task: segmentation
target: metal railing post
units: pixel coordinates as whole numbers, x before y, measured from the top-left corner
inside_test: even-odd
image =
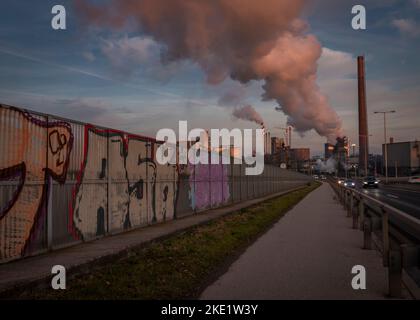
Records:
[[[353,206],[352,207],[353,225],[352,226],[353,229],[358,229],[359,223],[359,215],[358,206],[359,208],[358,201],[360,200],[356,199],[355,200],[355,205]],[[355,208],[356,207],[358,208]]]
[[[362,230],[363,230],[364,219],[365,217],[365,206],[363,198],[360,198],[359,205],[359,229]]]
[[[372,222],[371,218],[365,218],[364,221],[363,225],[364,237],[364,244],[363,249],[370,250],[371,250],[372,246]]]
[[[419,266],[419,254],[420,252],[419,247],[413,244],[401,244],[400,247],[401,248],[402,266],[404,268],[410,268],[414,267],[418,268]]]
[[[352,216],[353,206],[353,195],[352,191],[349,191],[349,196],[347,212],[347,217],[351,217]]]
[[[343,187],[343,199],[342,204],[343,202],[344,207],[346,207],[347,199],[347,192]]]
[[[402,288],[402,267],[401,250],[391,250],[389,253],[389,257],[388,278],[388,289],[389,289],[388,293],[390,297],[397,298],[401,298]]]
[[[387,267],[389,262],[389,252],[390,248],[389,235],[389,219],[388,214],[389,213],[384,210],[383,209],[382,216],[382,228],[383,248],[383,264],[386,268]]]

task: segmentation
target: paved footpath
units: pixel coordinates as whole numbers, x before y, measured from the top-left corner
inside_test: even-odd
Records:
[[[362,232],[351,228],[351,219],[346,217],[346,213],[342,206],[335,199],[333,189],[325,182],[321,187],[310,194],[290,211],[243,253],[236,262],[232,264],[228,271],[202,293],[201,299],[384,299],[387,288],[387,271],[382,265],[382,258],[376,250],[362,250]],[[367,290],[353,290],[351,286],[352,275],[351,270],[354,265],[362,265],[366,268]]]

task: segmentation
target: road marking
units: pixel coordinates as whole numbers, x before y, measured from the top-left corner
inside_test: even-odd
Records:
[[[386,195],[392,198],[399,199],[399,197],[395,195],[391,194],[388,194]]]

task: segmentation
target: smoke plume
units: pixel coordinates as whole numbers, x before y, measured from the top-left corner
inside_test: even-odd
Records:
[[[320,159],[317,160],[316,165],[318,171],[323,172],[334,173],[337,167],[337,163],[334,158],[330,158],[326,161],[325,162]]]
[[[235,118],[244,120],[254,122],[261,126],[262,127],[264,127],[264,122],[262,118],[259,114],[252,106],[248,105],[245,106],[240,108],[235,108],[232,113],[232,114]]]
[[[306,0],[213,0],[209,1],[181,0],[111,0],[104,6],[96,5],[86,0],[76,0],[76,10],[90,25],[103,26],[121,30],[128,25],[137,27],[139,34],[152,38],[163,46],[161,59],[163,63],[182,60],[189,60],[197,63],[206,75],[208,84],[218,84],[229,77],[244,84],[254,80],[262,80],[264,92],[262,99],[266,101],[275,100],[288,117],[288,123],[301,133],[313,129],[333,143],[336,137],[342,135],[341,122],[316,84],[317,61],[321,54],[321,46],[315,37],[307,33],[306,23],[298,19]]]

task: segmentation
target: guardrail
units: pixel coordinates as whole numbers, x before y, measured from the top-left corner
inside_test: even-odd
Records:
[[[403,270],[409,276],[415,285],[417,291],[420,286],[420,220],[400,210],[378,200],[361,191],[343,186],[334,181],[329,181],[335,191],[339,199],[343,204],[347,210],[347,216],[352,217],[353,225],[353,229],[359,229],[363,231],[363,249],[371,250],[373,241],[383,254],[383,265],[388,268],[388,296],[397,298],[401,297],[402,292]]]

